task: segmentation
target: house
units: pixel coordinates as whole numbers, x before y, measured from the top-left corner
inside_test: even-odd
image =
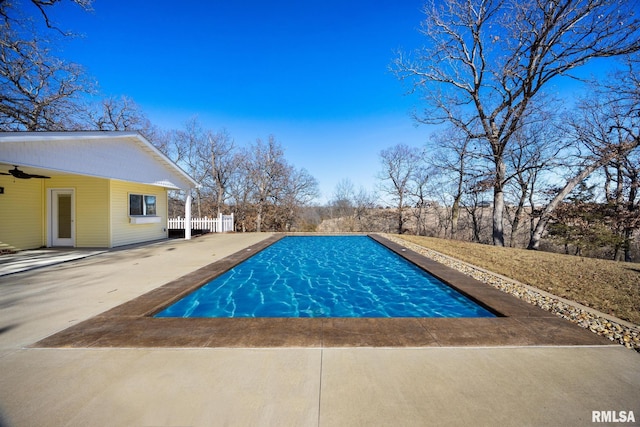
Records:
[[[109,248],[167,238],[168,190],[186,190],[185,211],[190,219],[191,191],[198,183],[137,132],[0,132],[0,245],[18,250],[45,247],[74,247]],[[190,225],[185,238],[190,238]]]

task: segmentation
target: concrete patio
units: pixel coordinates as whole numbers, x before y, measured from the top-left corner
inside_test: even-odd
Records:
[[[112,347],[88,348],[34,348],[33,344],[78,324],[271,236],[267,234],[214,234],[187,241],[169,241],[118,251],[110,251],[87,258],[0,277],[0,426],[154,426],[275,425],[282,426],[409,425],[592,425],[592,411],[632,411],[640,424],[640,355],[621,346],[508,346],[375,348],[369,347],[221,348],[134,348]]]
[[[0,277],[8,275],[22,272],[84,258],[106,252],[103,250],[79,249],[57,249],[43,248],[45,249],[26,250],[8,254],[4,254],[0,256]]]

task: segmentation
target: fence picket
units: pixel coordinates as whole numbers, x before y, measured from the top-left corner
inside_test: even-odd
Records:
[[[234,218],[233,213],[230,215],[224,215],[220,214],[217,218],[210,218],[206,217],[202,218],[191,218],[191,229],[207,230],[210,232],[216,232],[220,233],[225,232],[230,232],[234,231]],[[169,218],[167,221],[167,228],[174,230],[185,230],[185,218],[178,217],[176,218]]]

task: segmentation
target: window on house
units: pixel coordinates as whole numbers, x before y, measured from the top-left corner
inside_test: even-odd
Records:
[[[129,194],[129,216],[154,216],[157,214],[156,205],[156,196],[136,194]]]
[[[145,215],[156,215],[156,196],[150,196],[146,195],[145,197],[144,195],[144,201]]]

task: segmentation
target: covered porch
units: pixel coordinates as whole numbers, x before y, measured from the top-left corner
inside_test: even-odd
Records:
[[[12,132],[0,134],[0,241],[8,251],[48,247],[107,248],[152,241],[167,237],[168,203],[168,190],[180,190],[185,194],[185,209],[190,219],[191,191],[198,183],[137,132]],[[190,239],[190,233],[185,233],[185,238]]]

